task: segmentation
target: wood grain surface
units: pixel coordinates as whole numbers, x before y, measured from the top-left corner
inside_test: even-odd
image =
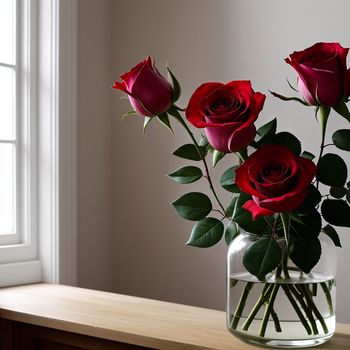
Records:
[[[0,289],[0,317],[6,319],[49,328],[130,344],[157,349],[174,350],[206,349],[215,350],[239,350],[262,349],[255,346],[244,343],[232,336],[226,329],[225,312],[141,298],[117,294],[59,285],[41,284],[30,285]],[[318,347],[321,350],[350,350],[350,325],[337,324],[337,333],[329,342]]]

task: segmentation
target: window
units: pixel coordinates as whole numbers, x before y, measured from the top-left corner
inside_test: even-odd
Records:
[[[29,44],[36,34],[33,24],[34,14],[29,7],[29,2],[24,0],[1,0],[0,5],[0,105],[0,159],[1,163],[0,184],[0,241],[1,285],[13,284],[20,271],[25,277],[24,281],[36,281],[41,278],[41,267],[37,257],[37,242],[35,192],[36,167],[35,160],[36,149],[35,130],[33,126],[35,119],[34,101],[35,95],[34,80],[31,75],[35,68],[34,52]],[[16,262],[16,272],[12,269]]]
[[[0,134],[0,156],[1,164],[0,183],[0,244],[18,242],[18,216],[17,203],[19,203],[18,196],[17,170],[18,160],[18,140],[17,129],[18,125],[17,110],[17,90],[18,86],[17,81],[17,55],[18,51],[16,45],[18,41],[17,38],[18,31],[16,27],[18,22],[16,16],[18,12],[15,1],[7,0],[0,1],[0,43],[3,43],[0,47]]]
[[[1,164],[0,181],[0,286],[37,282],[41,281],[74,284],[76,277],[76,137],[75,65],[76,51],[76,0],[0,0],[0,160]]]

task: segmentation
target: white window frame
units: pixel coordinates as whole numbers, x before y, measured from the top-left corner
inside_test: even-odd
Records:
[[[28,140],[30,153],[23,157],[30,162],[23,169],[31,169],[25,178],[30,180],[21,182],[25,199],[31,212],[21,220],[29,233],[22,237],[20,244],[0,247],[0,286],[40,282],[60,283],[76,285],[77,279],[77,109],[77,0],[18,0],[22,5],[24,15],[30,7],[31,15],[26,17],[32,19],[26,23],[23,33],[34,33],[30,39],[30,50],[21,50],[28,53],[22,63],[30,66],[30,79],[21,75],[22,88],[21,113],[24,118],[24,123],[21,129],[25,134],[23,140]],[[30,119],[30,123],[25,123]]]
[[[15,87],[14,91],[16,103],[15,104],[15,111],[14,120],[15,127],[13,140],[1,140],[2,145],[6,143],[11,144],[15,147],[15,156],[14,161],[16,180],[15,178],[14,209],[15,213],[14,232],[10,233],[1,233],[0,238],[0,247],[3,245],[12,245],[21,242],[25,236],[23,230],[20,226],[21,222],[20,215],[19,195],[20,181],[21,180],[18,175],[21,164],[19,162],[20,158],[19,153],[20,146],[18,142],[20,130],[18,126],[20,114],[19,109],[19,94],[21,87],[19,83],[19,65],[22,60],[21,55],[22,49],[19,45],[19,41],[18,39],[21,34],[21,22],[16,19],[15,28],[15,39],[16,41],[14,62],[10,63],[1,62],[1,67],[13,70],[15,74]],[[0,263],[3,261],[7,261],[10,256],[11,259],[11,254],[5,254],[5,256],[0,254]],[[13,5],[16,9],[16,18],[19,7],[20,0],[14,0]],[[22,233],[22,239],[20,238]]]

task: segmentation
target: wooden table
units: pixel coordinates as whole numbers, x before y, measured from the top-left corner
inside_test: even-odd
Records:
[[[43,284],[32,285],[0,289],[0,350],[79,350],[85,349],[98,350],[123,349],[210,350],[248,350],[261,348],[246,344],[233,337],[226,329],[224,312],[122,295],[67,286]],[[350,325],[339,324],[335,335],[331,341],[318,347],[323,350],[350,350]]]

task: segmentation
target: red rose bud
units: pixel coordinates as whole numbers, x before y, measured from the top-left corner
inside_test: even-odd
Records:
[[[247,201],[243,207],[251,213],[254,219],[260,216],[271,215],[275,213],[286,212],[291,211],[299,207],[304,201],[308,191],[309,186],[316,173],[316,166],[311,160],[301,157],[295,156],[287,147],[279,145],[268,145],[260,148],[247,159],[236,171],[235,181],[241,191],[252,196],[252,200]]]
[[[346,65],[346,59],[349,49],[341,47],[340,43],[317,43],[312,46],[300,52],[293,52],[285,61],[295,69],[298,75],[298,87],[302,96],[309,105],[322,105],[332,107],[336,105],[344,98],[346,99],[349,95],[350,82],[349,79],[349,71]]]
[[[173,91],[170,84],[157,70],[149,55],[145,60],[136,65],[130,72],[122,74],[120,78],[124,81],[115,83],[112,88],[121,90],[129,95],[129,100],[135,111],[144,116],[155,116],[167,111],[172,104],[172,99]]]
[[[193,94],[186,109],[186,119],[197,128],[205,128],[206,135],[211,146],[218,151],[226,153],[237,152],[247,147],[253,140],[256,134],[256,131],[254,123],[263,107],[265,99],[265,95],[258,92],[256,94],[252,89],[250,81],[233,81],[226,84],[215,82],[203,83]]]

